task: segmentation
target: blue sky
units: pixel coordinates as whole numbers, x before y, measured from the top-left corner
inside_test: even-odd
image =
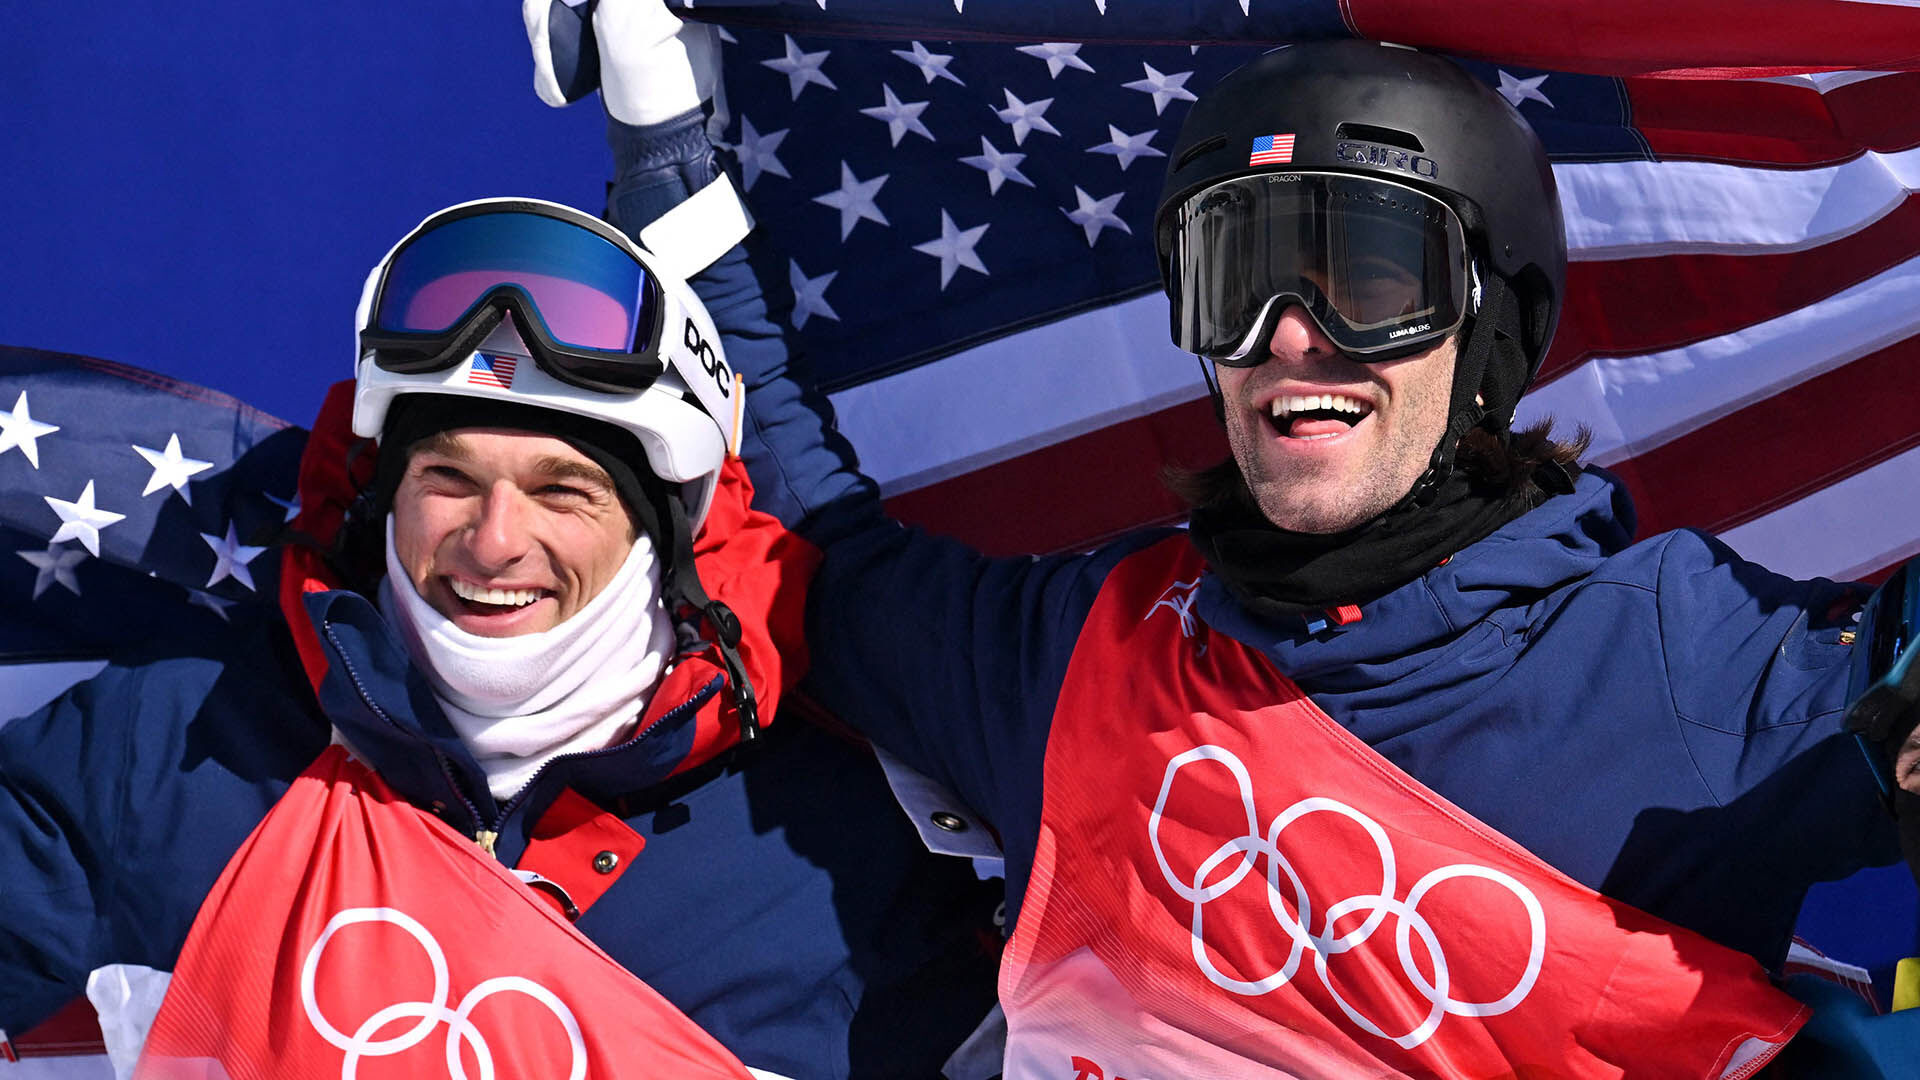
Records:
[[[291,6],[214,0],[203,4],[29,4],[16,12],[0,45],[0,251],[0,342],[102,356],[214,387],[295,423],[309,422],[327,384],[351,374],[353,310],[364,275],[391,243],[434,208],[479,196],[531,194],[599,211],[610,166],[597,97],[559,111],[538,102],[519,4],[442,0],[393,4],[362,0]]]

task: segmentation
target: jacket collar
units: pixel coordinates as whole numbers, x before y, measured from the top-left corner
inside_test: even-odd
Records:
[[[1289,677],[1339,689],[1384,684],[1432,660],[1435,650],[1456,640],[1461,632],[1499,609],[1536,602],[1590,573],[1596,563],[1631,544],[1635,518],[1624,484],[1603,470],[1588,466],[1571,494],[1556,496],[1452,556],[1422,576],[1359,608],[1361,617],[1342,626],[1329,622],[1309,631],[1307,621],[1295,618],[1263,620],[1245,610],[1211,572],[1203,579],[1193,610],[1207,625],[1265,653]]]

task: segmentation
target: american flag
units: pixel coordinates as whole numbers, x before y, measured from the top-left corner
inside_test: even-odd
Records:
[[[1080,549],[1137,526],[1181,521],[1183,509],[1156,479],[1165,462],[1209,463],[1225,453],[1194,360],[1170,346],[1149,228],[1166,156],[1189,101],[1260,47],[861,39],[801,32],[871,33],[879,5],[781,3],[725,28],[723,142],[733,147],[756,219],[785,259],[794,328],[894,514],[999,553]],[[1588,55],[1565,53],[1580,39],[1515,28],[1514,55],[1556,59],[1597,71],[1687,67],[1686,77],[1576,73],[1507,60],[1462,60],[1536,127],[1555,163],[1572,248],[1568,300],[1552,354],[1520,414],[1593,429],[1592,460],[1621,474],[1637,499],[1641,535],[1688,524],[1719,533],[1745,555],[1788,574],[1871,578],[1920,549],[1920,424],[1909,408],[1920,387],[1920,72],[1868,70],[1781,73],[1856,60],[1909,68],[1920,53],[1920,11],[1867,3],[1808,4],[1766,26],[1715,22],[1723,36],[1676,43],[1602,34]],[[1043,6],[1054,23],[1111,38],[1213,37],[1162,5]],[[1019,13],[902,4],[946,30],[1002,31]],[[1430,41],[1446,42],[1444,21],[1421,17]],[[1225,3],[1219,21],[1242,22],[1240,5]],[[701,5],[690,14],[726,21],[730,13]],[[1302,20],[1320,4],[1281,5]]]
[[[1282,164],[1291,163],[1294,144],[1294,134],[1276,134],[1256,137],[1253,141],[1248,161],[1249,165]]]
[[[784,257],[796,340],[826,377],[841,420],[896,514],[998,552],[1069,550],[1183,514],[1156,479],[1164,461],[1210,462],[1225,452],[1192,359],[1170,346],[1148,226],[1168,148],[1188,102],[1261,47],[1140,43],[1382,38],[1458,54],[1536,126],[1556,162],[1574,257],[1560,335],[1522,418],[1548,413],[1596,431],[1594,459],[1623,475],[1638,501],[1641,534],[1690,523],[1719,533],[1745,555],[1792,575],[1872,576],[1920,549],[1920,277],[1920,10],[1897,0],[1747,0],[1732,20],[1722,0],[1542,0],[1523,9],[1482,0],[1436,5],[1398,0],[769,0],[732,6],[702,2],[688,13],[726,26],[719,137],[732,147],[756,217]],[[95,360],[0,349],[0,657],[53,660],[89,657],[149,627],[180,628],[271,591],[271,559],[252,550],[297,510],[290,491],[302,434],[217,394]],[[1851,960],[1892,959],[1841,951],[1863,906],[1836,892],[1823,921],[1811,905],[1805,934]],[[36,1075],[96,1076],[98,1058]]]
[[[489,354],[474,353],[466,381],[470,384],[495,387],[502,389],[511,389],[517,364],[514,358]]]

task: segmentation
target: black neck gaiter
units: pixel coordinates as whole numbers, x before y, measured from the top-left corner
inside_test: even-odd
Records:
[[[1344,604],[1363,604],[1424,574],[1453,553],[1485,537],[1526,510],[1530,500],[1475,485],[1459,471],[1439,486],[1432,503],[1421,507],[1408,498],[1360,527],[1338,534],[1308,534],[1279,529],[1261,513],[1249,492],[1194,509],[1190,519],[1190,539],[1233,594],[1256,615],[1270,618],[1325,611]]]

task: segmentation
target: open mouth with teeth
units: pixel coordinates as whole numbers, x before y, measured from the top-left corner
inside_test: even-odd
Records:
[[[480,586],[454,577],[447,577],[449,588],[469,611],[484,615],[506,613],[527,607],[550,594],[547,590],[532,588],[504,589]]]
[[[1342,394],[1320,394],[1316,395],[1283,395],[1270,403],[1270,421],[1282,437],[1305,440],[1318,440],[1344,434],[1370,415],[1373,406],[1363,401]]]

